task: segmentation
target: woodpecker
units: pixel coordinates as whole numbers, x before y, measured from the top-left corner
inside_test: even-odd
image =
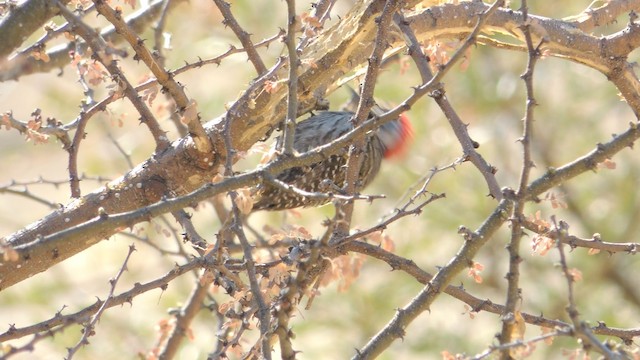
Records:
[[[405,150],[409,140],[412,136],[412,127],[406,115],[401,114],[399,118],[384,124],[367,136],[363,152],[363,158],[357,186],[357,192],[372,182],[379,171],[382,159],[399,155]],[[284,183],[292,185],[299,189],[309,192],[336,192],[327,190],[344,187],[348,150],[348,146],[340,153],[329,157],[319,162],[307,166],[291,168],[280,173],[276,178]],[[293,147],[295,151],[302,153],[328,143],[341,136],[353,129],[352,119],[355,113],[348,111],[326,111],[320,112],[297,124],[295,132]],[[253,210],[270,210],[275,211],[303,207],[311,207],[325,205],[330,199],[307,197],[274,186],[264,182],[253,190],[254,201]],[[376,105],[371,115],[383,113],[382,109]],[[278,137],[276,144],[280,141]]]

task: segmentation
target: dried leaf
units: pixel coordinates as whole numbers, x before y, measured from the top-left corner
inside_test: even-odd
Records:
[[[310,15],[309,13],[304,12],[300,15],[301,21],[305,26],[308,26],[316,29],[320,29],[322,28],[322,24],[320,20],[316,17]]]
[[[581,281],[583,280],[583,276],[581,271],[580,270],[576,268],[571,268],[573,269],[569,269],[569,273],[572,278],[573,281],[576,282]]]
[[[18,252],[13,248],[9,246],[4,246],[2,250],[3,250],[3,258],[5,262],[15,262],[19,261],[20,257]]]
[[[607,169],[612,170],[616,169],[616,162],[613,161],[609,159],[605,159],[602,163],[600,163],[601,166]]]
[[[482,264],[475,262],[473,262],[473,265],[469,268],[468,273],[469,276],[473,278],[475,282],[479,284],[483,282],[483,278],[480,276],[480,272],[485,268]]]
[[[524,338],[525,333],[526,329],[526,323],[520,311],[515,311],[514,314],[514,326],[512,327],[511,338],[512,341],[519,340],[523,340]]]
[[[245,215],[251,213],[253,206],[253,199],[251,196],[251,190],[248,188],[242,188],[237,190],[237,195],[235,199],[235,203],[238,207],[241,213]]]
[[[532,248],[533,252],[538,254],[538,255],[542,256],[546,255],[549,251],[554,246],[555,242],[554,240],[548,237],[539,234],[535,234],[532,238]]]
[[[542,326],[541,331],[543,335],[551,333],[555,330],[554,329],[547,327]],[[549,338],[545,338],[544,341],[546,345],[552,345],[553,343],[554,337],[547,337]]]
[[[180,121],[185,125],[189,124],[192,121],[197,121],[198,116],[197,103],[193,98],[186,107],[183,112]]]

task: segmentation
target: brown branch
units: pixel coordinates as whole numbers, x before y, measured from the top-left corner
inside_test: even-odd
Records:
[[[14,9],[0,21],[0,32],[3,40],[0,44],[0,66],[11,52],[17,48],[32,34],[40,29],[53,17],[60,13],[55,3],[47,1],[33,0],[29,0],[22,3]],[[70,0],[64,0],[63,4],[67,4]]]
[[[242,248],[247,275],[252,295],[252,299],[256,306],[256,312],[259,320],[260,336],[260,352],[265,360],[271,360],[271,345],[269,341],[269,337],[271,329],[271,323],[270,304],[267,304],[261,290],[259,282],[257,278],[256,265],[252,253],[252,248],[247,238],[243,228],[242,222],[247,213],[242,213],[238,204],[238,193],[230,190],[229,195],[231,199],[232,207],[231,213],[232,217],[228,220],[230,229],[237,237]],[[233,159],[235,152],[232,144],[230,128],[228,120],[225,125],[225,146],[228,154],[225,164],[225,176],[233,176]],[[217,249],[217,259],[220,260],[226,236],[222,235],[216,245]]]
[[[640,33],[637,26],[617,32],[604,38],[597,37],[580,31],[565,21],[532,15],[528,15],[536,25],[532,32],[533,43],[537,43],[544,38],[546,43],[542,49],[546,55],[562,58],[588,66],[605,74],[616,85],[627,102],[636,114],[640,114],[640,94],[636,91],[640,86],[639,82],[623,55],[628,53],[631,47],[636,46],[640,40]],[[407,17],[415,31],[421,38],[451,38],[452,32],[459,34],[469,31],[459,32],[460,28],[469,29],[468,19],[485,10],[490,6],[481,2],[470,2],[463,6],[447,5],[432,7],[418,14]],[[520,25],[522,16],[520,12],[507,9],[500,9],[487,22],[483,30],[483,34],[504,34],[523,44],[514,45],[526,51]],[[640,12],[640,3],[634,2],[634,11]],[[446,13],[446,19],[441,18]],[[612,43],[613,39],[620,39]]]
[[[561,237],[558,237],[556,231],[547,226],[542,225],[536,222],[526,220],[522,222],[522,226],[538,234],[569,245],[571,249],[575,249],[577,247],[581,247],[603,251],[606,251],[610,253],[625,252],[634,255],[640,251],[640,243],[615,243],[602,241],[601,234],[594,234],[591,239],[585,239],[569,234],[565,234]]]
[[[513,342],[504,344],[496,345],[491,345],[488,349],[472,358],[468,358],[471,360],[480,360],[489,357],[492,353],[500,351],[507,352],[511,351],[512,349],[516,349],[529,347],[533,348],[537,342],[545,341],[548,339],[552,339],[560,335],[569,335],[569,331],[563,329],[561,330],[556,329],[556,330],[525,340],[517,340]]]
[[[358,105],[354,117],[350,120],[354,127],[361,125],[370,115],[374,103],[373,98],[374,90],[384,52],[389,45],[388,39],[389,33],[389,27],[394,14],[400,7],[400,1],[392,0],[388,0],[385,4],[381,15],[376,19],[377,29],[373,50],[368,60],[368,66],[361,89]],[[358,188],[361,181],[360,176],[366,139],[362,138],[355,141],[349,148],[344,185],[344,190],[346,194],[354,194]],[[336,216],[338,223],[336,230],[338,238],[332,242],[340,241],[340,237],[345,236],[349,233],[354,206],[354,202],[347,202],[339,205],[336,210]]]
[[[592,2],[589,7],[580,14],[563,19],[568,22],[569,22],[577,28],[585,32],[590,31],[598,27],[605,26],[615,22],[618,17],[626,13],[636,10],[638,6],[637,2],[629,0],[610,0],[602,3],[602,6],[594,9],[590,6],[597,2]]]
[[[269,183],[269,184],[286,192],[290,192],[297,195],[312,199],[325,199],[332,200],[336,199],[344,201],[364,200],[370,202],[376,199],[385,198],[385,195],[368,195],[356,194],[352,196],[338,194],[330,192],[311,192],[303,190],[285,182],[281,181],[269,174],[265,174],[263,181]]]
[[[597,171],[597,165],[611,158],[617,153],[626,148],[630,148],[640,137],[640,130],[636,122],[631,122],[629,129],[621,134],[617,135],[610,141],[606,143],[597,145],[596,148],[587,154],[561,167],[549,169],[546,173],[530,183],[526,191],[527,196],[527,200],[532,200],[543,193],[577,176],[589,171]]]
[[[379,246],[359,241],[353,241],[338,247],[337,252],[342,253],[351,251],[363,254],[382,261],[388,264],[394,271],[399,270],[404,272],[415,278],[419,282],[426,285],[433,279],[433,275],[423,270],[411,260],[402,257],[385,250]],[[497,304],[487,299],[481,299],[472,295],[461,286],[457,286],[447,285],[443,290],[443,292],[469,305],[473,312],[485,311],[493,314],[500,315],[505,314],[505,308],[502,304]],[[635,337],[640,336],[640,328],[622,329],[608,327],[601,322],[596,326],[590,327],[594,334],[617,337],[626,342],[630,341]],[[546,318],[541,315],[534,315],[525,312],[521,313],[525,321],[530,324],[542,327],[551,328],[567,329],[572,326],[565,322],[553,319]]]
[[[10,340],[15,339],[34,334],[45,332],[57,326],[63,326],[66,324],[78,324],[95,314],[102,307],[103,301],[100,300],[92,305],[72,314],[67,315],[57,314],[53,317],[40,323],[21,328],[17,328],[13,325],[5,332],[0,335],[0,341],[4,342]],[[183,265],[176,267],[163,276],[149,282],[142,284],[137,283],[131,289],[120,294],[112,297],[106,308],[110,308],[127,303],[131,303],[134,297],[152,290],[160,288],[164,290],[169,283],[176,278],[201,267],[206,263],[203,259],[196,259]]]
[[[250,34],[241,27],[233,15],[230,9],[231,5],[223,0],[214,0],[214,1],[224,18],[222,25],[229,26],[239,39],[243,47],[246,51],[249,59],[256,69],[258,75],[262,75],[268,71],[260,56],[257,52],[250,38]]]
[[[474,233],[464,227],[460,229],[465,238],[464,244],[446,266],[442,267],[411,302],[402,308],[397,310],[395,316],[357,352],[353,359],[372,359],[379,355],[394,341],[403,336],[407,327],[417,316],[426,311],[440,294],[462,270],[467,269],[475,255],[486,242],[491,239],[497,230],[503,225],[512,209],[512,202],[503,199],[493,212]]]
[[[504,345],[520,339],[525,335],[516,330],[518,326],[516,312],[520,311],[518,307],[522,300],[522,289],[520,289],[520,264],[522,260],[520,253],[520,244],[524,234],[521,224],[524,218],[524,211],[527,186],[529,182],[531,171],[534,166],[531,155],[531,144],[533,136],[534,108],[537,104],[534,95],[533,77],[535,66],[540,55],[539,50],[541,44],[534,46],[531,35],[528,13],[528,6],[526,0],[522,0],[520,10],[522,14],[522,30],[528,50],[528,59],[525,72],[521,76],[525,84],[526,92],[525,115],[523,121],[522,136],[519,140],[523,146],[522,157],[522,164],[518,188],[513,199],[514,206],[511,218],[511,237],[507,249],[509,256],[509,268],[505,277],[507,281],[505,312],[502,317],[502,330],[499,337],[500,344]],[[512,348],[504,348],[500,353],[501,359],[512,359]]]
[[[197,280],[187,301],[179,311],[175,312],[175,322],[171,324],[171,333],[167,336],[166,341],[159,346],[158,359],[166,360],[174,358],[182,341],[188,334],[190,325],[203,306],[203,302],[208,292],[210,284]]]
[[[62,68],[69,64],[69,51],[74,50],[74,43],[67,43],[54,47],[45,53],[50,61],[46,62],[30,56],[30,53],[20,53],[12,57],[7,63],[0,63],[0,81],[15,80],[22,76],[37,73],[50,71],[57,68]],[[153,20],[160,14],[164,0],[155,0],[147,7],[139,10],[129,16],[126,21],[138,34],[144,31]],[[101,35],[108,43],[115,44],[121,43],[123,40],[112,27],[107,27],[100,32]],[[32,3],[44,4],[49,7],[54,6],[54,11],[58,12],[58,8],[47,1],[32,1]],[[79,45],[83,51],[87,49],[87,44],[83,43]],[[179,1],[172,1],[171,8],[180,3]],[[48,18],[37,18],[38,21],[48,21]],[[4,38],[6,32],[2,28],[0,32]],[[18,17],[18,23],[24,20]],[[37,12],[33,12],[30,16],[37,14]],[[29,34],[39,29],[35,29]],[[42,24],[37,27],[41,28]],[[20,29],[19,25],[16,29]]]
[[[587,324],[580,320],[579,312],[578,312],[574,294],[574,285],[575,279],[568,267],[566,257],[564,251],[564,245],[562,241],[557,242],[557,248],[560,255],[560,262],[562,271],[567,282],[567,297],[569,303],[566,310],[572,322],[572,329],[574,332],[574,336],[581,340],[583,347],[588,349],[592,348],[604,355],[605,359],[612,360],[622,359],[622,354],[616,354],[594,336]],[[558,237],[562,237],[568,228],[567,224],[563,222],[557,223],[553,217],[552,218]]]
[[[110,73],[117,86],[122,89],[123,93],[131,102],[141,116],[141,120],[148,127],[156,142],[156,152],[160,153],[169,146],[169,142],[164,132],[150,110],[138,96],[136,91],[119,68],[114,60],[108,55],[106,43],[96,32],[79,19],[64,6],[58,2],[59,7],[66,20],[74,25],[75,30],[89,45],[92,49],[94,54]],[[84,136],[77,133],[71,150],[77,153],[80,141]]]
[[[296,39],[295,34],[298,23],[295,8],[295,0],[287,0],[287,4],[288,24],[286,41],[289,57],[289,75],[288,82],[287,113],[283,134],[282,147],[279,152],[287,157],[293,154],[293,145],[295,136],[296,120],[298,113],[298,104],[297,100],[298,86],[298,74],[299,60],[296,47]]]
[[[113,24],[116,30],[132,47],[136,54],[135,59],[142,60],[153,74],[160,85],[171,95],[175,102],[182,117],[181,121],[188,126],[189,134],[192,137],[198,151],[202,153],[210,153],[212,149],[212,145],[202,125],[197,110],[197,105],[194,100],[190,100],[186,95],[181,85],[171,77],[171,73],[165,70],[162,66],[155,58],[144,44],[143,40],[127,25],[121,14],[113,9],[105,2],[101,0],[94,0],[97,11]],[[148,114],[143,110],[131,99],[143,118],[143,122],[151,121],[150,112]],[[166,147],[166,143],[159,141],[157,151],[161,151]],[[122,79],[124,76],[118,76]],[[113,76],[114,73],[110,71]]]
[[[402,32],[410,54],[420,73],[423,84],[434,84],[431,95],[445,115],[451,126],[462,148],[464,154],[477,168],[485,179],[491,196],[499,201],[502,197],[500,187],[495,177],[496,169],[487,162],[475,149],[475,143],[470,137],[468,131],[468,126],[463,122],[446,97],[444,85],[439,82],[444,76],[462,57],[470,46],[474,44],[481,29],[480,25],[483,18],[480,19],[473,32],[449,60],[446,64],[440,66],[438,73],[434,76],[429,66],[427,58],[423,52],[419,42],[408,22],[402,15],[396,13],[395,22]]]
[[[122,265],[115,277],[109,280],[111,286],[107,297],[96,312],[91,318],[89,322],[83,325],[83,329],[81,338],[74,347],[68,349],[67,359],[71,359],[81,347],[89,344],[88,338],[95,335],[95,327],[105,310],[110,307],[109,305],[114,297],[115,288],[121,276],[127,269],[128,262],[131,256],[136,249],[132,243],[129,247],[128,252]]]
[[[345,237],[338,243],[334,245],[339,247],[349,242],[366,236],[373,233],[385,230],[390,224],[401,218],[412,215],[416,216],[421,214],[423,208],[437,200],[445,197],[445,194],[432,194],[429,198],[421,202],[412,209],[407,210],[406,207],[396,212],[396,214],[373,226],[368,229],[360,231]],[[407,205],[413,202],[413,198]]]
[[[242,247],[243,251],[247,275],[249,282],[253,299],[257,307],[257,314],[259,321],[261,353],[265,360],[271,360],[271,347],[269,339],[269,334],[271,330],[271,323],[270,304],[267,304],[262,293],[256,273],[256,265],[252,253],[252,249],[242,227],[242,215],[236,203],[237,197],[237,192],[231,192],[230,194],[233,206],[233,218],[232,230],[238,238]]]

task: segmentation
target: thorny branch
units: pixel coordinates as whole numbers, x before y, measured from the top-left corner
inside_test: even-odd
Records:
[[[368,66],[360,92],[359,102],[354,117],[351,121],[355,128],[359,126],[368,118],[374,104],[372,100],[380,66],[384,52],[388,46],[389,25],[390,25],[393,15],[400,6],[400,1],[392,0],[387,0],[383,9],[381,16],[376,20],[377,26],[377,32],[372,53],[368,60]],[[346,170],[344,190],[346,194],[354,194],[358,186],[359,176],[363,158],[363,151],[366,139],[362,137],[353,142],[349,148],[349,153],[346,165]],[[337,207],[336,212],[336,216],[338,223],[336,230],[339,236],[347,235],[349,230],[354,206],[354,202],[346,202]]]
[[[575,333],[575,336],[581,340],[586,349],[592,348],[604,355],[607,360],[623,360],[622,354],[615,353],[599,340],[594,335],[589,327],[580,318],[575,299],[574,292],[574,286],[575,280],[574,275],[568,268],[566,256],[564,252],[564,245],[562,241],[557,241],[557,248],[560,255],[560,262],[562,271],[567,282],[568,295],[567,295],[569,303],[566,310],[572,322],[572,329]],[[567,224],[563,222],[558,223],[552,218],[558,237],[562,237],[568,228]]]
[[[143,219],[149,219],[160,214],[181,209],[203,200],[211,195],[231,192],[234,219],[230,225],[241,244],[235,247],[243,250],[244,258],[243,263],[227,264],[211,264],[210,259],[202,258],[193,261],[178,269],[184,273],[201,267],[214,268],[232,281],[242,285],[242,281],[236,273],[240,271],[248,275],[253,300],[257,304],[248,314],[256,314],[260,322],[260,338],[258,343],[264,357],[268,358],[271,354],[269,340],[277,335],[280,340],[281,352],[285,358],[295,358],[292,340],[292,334],[289,324],[292,313],[297,306],[300,299],[313,284],[318,284],[317,280],[327,268],[326,260],[346,251],[359,252],[383,260],[395,269],[400,269],[410,274],[426,286],[414,301],[398,311],[396,317],[377,335],[363,349],[355,358],[370,358],[380,353],[395,339],[402,336],[406,327],[420,313],[427,309],[440,292],[445,292],[472,306],[474,312],[484,310],[497,314],[513,312],[514,308],[509,302],[517,297],[509,293],[506,306],[497,305],[488,300],[481,300],[472,296],[461,288],[449,285],[455,274],[468,267],[477,251],[493,236],[491,235],[509,219],[513,225],[513,240],[522,238],[521,226],[530,229],[550,238],[558,240],[558,249],[562,258],[563,271],[569,283],[570,315],[576,310],[572,292],[572,281],[566,262],[566,255],[563,251],[562,244],[573,246],[582,246],[610,251],[635,253],[638,245],[633,243],[622,244],[602,242],[599,236],[594,235],[592,240],[579,239],[559,230],[562,226],[547,227],[524,219],[523,207],[525,202],[534,200],[545,191],[556,185],[561,184],[576,176],[595,168],[597,164],[607,160],[627,146],[631,146],[640,136],[637,124],[632,122],[626,132],[616,136],[607,143],[598,145],[594,151],[575,161],[558,169],[551,169],[541,177],[529,183],[529,173],[532,165],[530,152],[532,108],[535,103],[533,96],[533,84],[530,77],[533,71],[533,66],[541,48],[543,39],[547,39],[541,29],[553,22],[537,17],[531,17],[532,21],[541,21],[530,28],[526,21],[526,1],[521,12],[497,11],[498,1],[490,9],[495,12],[495,17],[481,17],[471,34],[449,63],[441,67],[439,72],[434,75],[423,76],[423,84],[416,89],[415,93],[399,106],[380,117],[364,122],[351,132],[332,143],[304,154],[276,160],[262,169],[241,175],[234,175],[231,168],[231,156],[226,157],[226,172],[227,178],[216,184],[209,184],[184,196],[159,201],[152,205],[142,206],[136,210],[114,214],[108,214],[103,211],[92,220],[54,234],[37,238],[34,242],[14,248],[25,254],[29,254],[28,248],[52,240],[62,241],[91,228],[128,226]],[[442,196],[433,194],[425,200],[418,202],[419,196],[425,195],[427,186],[435,173],[449,167],[434,169],[421,188],[401,209],[385,220],[367,230],[357,232],[345,238],[332,249],[327,246],[334,222],[320,241],[315,242],[307,261],[299,261],[297,274],[289,274],[288,283],[275,301],[275,308],[272,320],[269,315],[270,304],[266,303],[261,294],[258,277],[265,275],[264,269],[287,260],[276,260],[271,263],[257,263],[253,257],[253,247],[245,235],[241,225],[236,190],[243,187],[255,185],[261,181],[273,181],[275,175],[283,169],[312,163],[329,155],[363,137],[363,134],[392,119],[401,112],[406,110],[424,95],[442,90],[440,82],[451,66],[462,55],[462,49],[467,48],[475,42],[475,37],[480,34],[482,22],[486,20],[486,31],[495,29],[494,18],[504,22],[504,17],[513,15],[513,19],[506,22],[518,22],[516,29],[523,24],[521,17],[525,19],[524,29],[514,36],[522,38],[524,34],[526,49],[521,45],[513,46],[529,51],[529,63],[525,77],[528,99],[522,140],[524,165],[522,171],[518,190],[514,193],[507,192],[507,197],[501,201],[495,210],[478,230],[473,232],[463,227],[459,232],[464,235],[465,243],[456,256],[433,276],[424,272],[411,261],[374,246],[356,240],[374,232],[383,230],[393,222],[408,215],[419,214],[423,207]],[[572,325],[562,322],[522,313],[526,322],[542,326],[556,328],[554,335],[575,335],[565,330],[571,327],[585,343],[590,344],[607,356],[616,356],[613,352],[605,347],[593,334],[618,336],[627,343],[640,333],[640,329],[620,329],[610,328],[601,324],[589,328],[578,318],[571,317]],[[176,318],[179,323],[173,329],[178,336],[170,336],[176,341],[169,341],[162,351],[162,356],[171,357],[177,349],[181,335],[201,307],[208,290],[207,284],[198,284],[194,289],[193,295]],[[638,102],[632,84],[638,84],[632,72],[625,68],[626,60],[618,58],[608,63],[612,69],[607,74],[613,83],[620,88],[623,95],[633,109],[637,110]],[[583,12],[581,19],[575,20],[576,27],[583,30],[611,22],[613,18],[602,15],[608,12],[620,14],[634,8],[632,3],[627,1],[611,1],[603,7],[606,11],[595,9]],[[477,154],[473,147],[473,142],[466,132],[466,127],[450,106],[443,92],[434,96],[449,120],[462,145],[465,157],[470,158],[469,154]],[[632,21],[626,31],[616,34],[610,38],[610,43],[603,42],[603,54],[626,55],[638,40],[637,30]],[[429,70],[417,39],[413,31],[420,26],[413,23],[414,30],[410,29],[411,22],[396,15],[396,22],[408,39],[407,44],[418,68]],[[70,321],[79,322],[88,318],[89,314],[100,314],[103,308],[113,307],[115,304],[129,301],[139,293],[141,285],[137,285],[127,293],[129,297],[114,296],[110,302],[86,308],[83,312],[74,314]],[[491,193],[498,199],[502,199],[502,193],[496,191],[498,185],[490,166],[480,156],[474,163],[485,177]],[[484,353],[479,355],[479,358],[498,351],[508,354],[510,349],[521,346],[521,342],[516,341],[508,342],[504,341],[501,345],[492,347]],[[225,147],[229,155],[235,155],[232,143],[236,144],[231,137],[231,120],[235,115],[231,114],[226,118]],[[242,327],[230,342],[219,347],[217,354],[224,354],[225,350],[238,344],[246,328]],[[258,72],[265,75],[253,85],[270,78],[279,69],[276,65],[268,74],[266,67],[261,73],[259,64],[261,60],[258,55],[257,61],[251,60]],[[323,21],[328,17],[333,1],[321,1],[317,16]],[[550,35],[549,47],[552,54],[571,54],[571,50],[554,48],[560,42]],[[164,288],[169,281],[180,275],[169,274],[160,281],[154,281],[153,287],[146,287],[145,291],[159,287]],[[55,324],[65,324],[59,319],[63,316],[59,315],[43,324],[39,331],[45,331]],[[608,68],[602,63],[584,61],[589,65],[600,70]],[[304,45],[309,37],[305,36],[297,45],[304,54]],[[372,94],[374,81],[365,81],[365,88],[371,89]],[[518,251],[514,251],[512,264],[517,267]],[[0,335],[0,342],[5,334],[20,332],[13,326],[7,333]],[[625,41],[630,45],[627,50],[616,47]],[[351,202],[360,197],[355,195],[342,199]],[[216,244],[230,249],[232,245],[220,242]],[[515,281],[509,287],[517,290],[519,282]],[[177,72],[162,74],[172,79]],[[296,95],[296,90],[289,86],[289,94]],[[81,126],[84,122],[76,122],[80,133],[83,132]],[[545,336],[530,339],[530,341],[541,341]],[[473,2],[469,6],[473,8],[479,6],[479,2]],[[304,83],[305,73],[301,71],[300,81]],[[258,46],[251,44],[248,48],[250,52]],[[367,106],[365,98],[361,104],[364,110]],[[411,14],[411,19],[418,19],[420,15]],[[134,89],[137,93],[143,88],[142,85]],[[293,75],[288,80],[297,84]],[[143,86],[149,86],[156,80],[152,80]],[[518,246],[512,241],[511,245],[516,250]],[[425,19],[432,15],[422,13]],[[458,134],[456,128],[465,130]],[[286,188],[286,184],[274,183]],[[565,31],[560,26],[556,31]],[[386,16],[393,12],[382,12]],[[290,187],[290,191],[301,191]],[[112,99],[105,99],[105,105]],[[358,115],[367,116],[364,111]],[[54,330],[51,334],[63,327],[64,325]],[[165,11],[169,3],[166,2],[164,7]],[[291,46],[295,44],[292,40],[290,35]],[[533,47],[534,42],[541,44]],[[139,49],[143,53],[149,50]],[[290,65],[290,71],[296,67]],[[275,324],[275,329],[268,327]],[[245,31],[246,41],[249,38]],[[188,226],[183,225],[186,232]],[[295,2],[289,1],[289,6]],[[58,138],[64,139],[64,134]],[[298,98],[293,96],[294,102]],[[291,120],[296,116],[290,116]],[[510,212],[512,218],[508,218]],[[503,334],[511,332],[507,330]],[[410,210],[410,205],[414,205]]]
[[[150,50],[144,45],[144,41],[128,26],[122,17],[121,13],[115,10],[106,2],[99,0],[94,0],[97,11],[113,24],[117,32],[129,43],[136,53],[134,60],[142,60],[155,77],[158,82],[172,97],[175,102],[182,117],[181,122],[187,126],[190,136],[193,137],[197,150],[203,153],[208,153],[212,151],[212,145],[204,129],[197,111],[197,106],[194,100],[189,100],[181,85],[170,76],[170,72],[166,71],[163,67],[152,54]],[[138,109],[141,105],[135,105]],[[163,150],[162,146],[158,150]],[[144,118],[146,114],[142,113]]]
[[[279,152],[287,157],[293,154],[293,147],[295,135],[296,121],[298,113],[298,104],[297,100],[298,86],[298,72],[299,60],[296,45],[296,29],[298,22],[295,7],[295,0],[286,0],[287,4],[288,26],[287,30],[286,43],[289,56],[289,74],[287,100],[287,114],[284,125],[282,147]]]
[[[451,105],[445,94],[444,85],[440,82],[444,76],[464,55],[467,49],[474,44],[480,31],[483,20],[488,17],[481,17],[473,32],[451,57],[447,63],[438,65],[438,71],[434,76],[429,65],[429,61],[423,52],[420,43],[404,17],[399,13],[394,16],[395,22],[402,32],[409,52],[420,73],[424,88],[428,84],[432,84],[429,95],[434,99],[447,118],[462,148],[464,155],[463,159],[469,159],[480,171],[488,185],[490,195],[499,201],[502,197],[500,187],[495,177],[496,169],[492,166],[475,150],[476,144],[469,135],[467,127]]]
[[[249,59],[256,69],[258,75],[262,75],[266,73],[267,69],[250,38],[250,34],[241,27],[233,15],[230,4],[223,0],[214,0],[214,2],[224,17],[223,24],[230,27],[242,44],[247,53]]]
[[[507,281],[507,296],[505,306],[505,312],[502,316],[502,330],[499,338],[501,346],[517,340],[522,340],[524,334],[520,332],[518,325],[519,310],[518,306],[522,304],[523,296],[520,286],[520,264],[522,260],[520,253],[520,243],[524,234],[521,225],[524,214],[526,191],[532,169],[534,166],[531,153],[531,145],[533,138],[534,108],[537,104],[534,95],[533,79],[535,66],[540,55],[539,51],[542,41],[536,47],[533,43],[529,23],[527,1],[523,0],[520,9],[522,16],[522,30],[528,50],[528,60],[525,72],[521,76],[525,84],[526,92],[526,106],[523,124],[522,136],[519,140],[523,146],[522,157],[522,164],[518,188],[513,199],[514,205],[511,217],[511,238],[507,248],[509,255],[509,269],[505,277]],[[512,359],[512,348],[504,348],[500,353],[501,359]]]
[[[110,301],[114,298],[115,288],[121,276],[127,269],[127,265],[131,256],[136,249],[132,243],[129,247],[128,252],[122,265],[116,276],[113,279],[109,280],[111,287],[106,299],[102,303],[95,314],[91,317],[90,321],[83,325],[82,336],[76,345],[68,350],[67,359],[71,359],[80,348],[89,344],[88,338],[95,335],[95,328],[103,313],[109,306]]]
[[[98,34],[58,1],[58,6],[66,20],[74,25],[76,31],[89,45],[97,56],[99,61],[104,65],[111,75],[116,84],[136,108],[136,110],[140,113],[142,122],[148,126],[156,142],[156,151],[159,152],[169,146],[168,140],[151,111],[141,100],[138,96],[136,91],[119,68],[110,54],[107,43]]]
[[[39,41],[28,48],[11,57],[8,61],[4,62],[5,55],[1,56],[3,60],[0,64],[0,81],[16,80],[25,75],[49,71],[66,66],[69,62],[69,51],[75,50],[73,42],[68,42],[54,47],[47,51],[44,56],[49,61],[43,61],[39,58],[33,57],[33,51],[28,51],[29,48],[42,49],[46,48],[46,42]],[[0,22],[0,31],[3,35],[3,38],[19,40],[26,38],[37,30],[41,29],[46,22],[58,12],[57,7],[49,2],[35,1],[28,1],[19,6],[25,10],[17,12]],[[145,7],[127,17],[126,23],[138,33],[142,32],[157,16],[162,10],[164,0],[155,0]],[[101,36],[109,43],[115,45],[123,41],[122,37],[118,36],[114,28],[108,27],[99,32]],[[20,46],[4,40],[1,45],[8,45],[8,47],[0,49],[0,53],[7,54]],[[32,6],[48,8],[46,15],[38,16],[33,11]],[[19,31],[27,36],[13,36],[8,33],[8,29]],[[83,42],[78,47],[84,52],[87,48],[87,44]],[[180,2],[172,1],[171,9]],[[64,5],[69,2],[63,1]]]
[[[205,281],[198,281],[194,286],[189,298],[184,305],[174,313],[175,321],[171,323],[171,327],[167,336],[164,342],[160,343],[156,348],[158,349],[158,359],[173,359],[178,351],[182,341],[188,334],[190,325],[203,306],[203,302],[208,293],[210,284]]]

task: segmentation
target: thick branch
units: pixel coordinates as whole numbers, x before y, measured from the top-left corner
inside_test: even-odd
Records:
[[[23,43],[30,35],[39,30],[53,17],[59,14],[59,9],[54,2],[38,0],[28,0],[18,6],[7,16],[0,23],[0,34],[2,34],[2,40],[0,43],[0,65],[6,57]],[[70,0],[63,0],[62,3],[67,4]]]
[[[185,194],[198,188],[212,179],[221,160],[215,153],[209,155],[209,167],[198,167],[201,158],[190,139],[184,138],[177,141],[163,153],[142,163],[123,177],[64,207],[7,238],[10,246],[24,245],[97,217],[101,211],[107,214],[123,213],[155,203],[168,193]],[[350,70],[363,63],[371,52],[376,23],[375,19],[384,5],[383,0],[355,4],[352,12],[340,22],[322,33],[301,53],[300,86],[298,97],[301,106],[307,108],[323,95],[326,88]],[[565,26],[560,20],[529,16],[539,23],[532,35],[535,41],[541,39],[536,29],[544,29],[548,38],[543,49],[550,56],[566,57],[599,70],[609,77],[635,112],[640,114],[639,82],[624,59],[606,57],[607,42]],[[266,78],[262,77],[254,82],[225,115],[229,119],[233,146],[238,151],[246,150],[271,130],[273,126],[283,119],[286,109],[286,89],[279,89],[273,92],[262,91]],[[120,225],[113,225],[85,230],[56,243],[41,241],[28,252],[22,252],[19,262],[2,262],[0,273],[0,287],[5,288],[32,276],[114,234]],[[407,19],[419,37],[458,37],[471,31],[476,24],[470,18],[489,7],[481,2],[465,2],[458,5],[443,5],[412,15]],[[528,193],[532,196],[536,196],[556,185],[593,168],[594,164],[612,156],[626,146],[630,146],[640,135],[637,127],[633,126],[610,143],[600,146],[593,154],[567,166],[549,173],[531,184]],[[518,37],[519,12],[499,9],[484,26],[490,32],[499,32]],[[214,143],[214,148],[221,153],[225,148],[222,133],[221,117],[204,126]],[[276,68],[270,78],[286,78],[286,69]],[[131,225],[146,218],[146,214],[126,223]],[[564,42],[571,38],[571,48]],[[402,46],[400,41],[392,46]],[[632,31],[629,37],[637,35]],[[164,212],[176,210],[167,208]]]
[[[22,76],[40,72],[46,72],[58,68],[62,68],[70,63],[69,55],[69,51],[75,49],[75,44],[71,43],[65,43],[52,48],[46,53],[50,60],[46,62],[31,57],[29,53],[25,53],[21,52],[12,58],[7,62],[0,61],[0,81],[15,80]],[[162,11],[164,0],[156,0],[147,7],[135,12],[126,19],[127,24],[137,33],[141,33]],[[123,41],[122,37],[118,35],[113,27],[109,26],[104,29],[100,32],[101,36],[110,44],[117,44]],[[8,30],[2,26],[14,15],[10,15],[0,26],[0,36],[4,39],[9,37],[5,31]],[[47,4],[49,8],[51,5],[55,6],[55,1],[45,1],[37,0],[32,3]],[[181,1],[172,1],[170,5],[171,8],[175,7]],[[86,42],[79,45],[82,50],[87,48]],[[46,22],[49,18],[41,18],[40,21]],[[65,4],[69,1],[60,1]],[[21,21],[19,16],[17,22]],[[38,25],[41,29],[42,24]]]

